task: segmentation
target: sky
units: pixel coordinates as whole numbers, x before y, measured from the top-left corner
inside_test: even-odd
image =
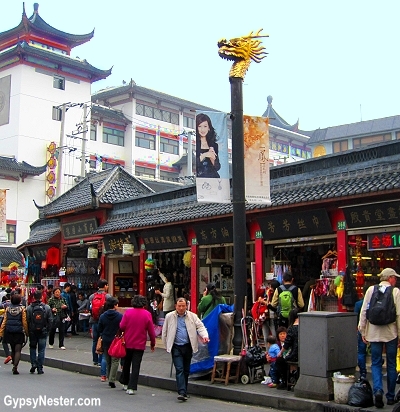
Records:
[[[261,34],[270,35],[262,40],[268,56],[259,63],[252,62],[244,80],[243,99],[245,115],[261,116],[267,108],[267,96],[273,96],[273,109],[291,125],[299,119],[300,130],[311,130],[391,116],[399,114],[400,83],[399,78],[399,30],[400,0],[384,0],[380,2],[368,0],[262,0],[238,1],[203,0],[198,2],[183,0],[153,0],[149,1],[127,0],[58,0],[39,0],[39,14],[47,23],[60,30],[75,34],[84,34],[96,30],[91,41],[72,50],[71,56],[83,58],[99,69],[112,69],[112,74],[106,79],[92,84],[92,92],[133,80],[139,85],[229,113],[231,104],[229,73],[232,63],[218,57],[218,39],[239,37],[263,29]],[[22,12],[22,0],[10,0],[1,5],[0,32],[8,30],[19,24]],[[25,8],[29,18],[33,12],[33,2],[25,1]]]

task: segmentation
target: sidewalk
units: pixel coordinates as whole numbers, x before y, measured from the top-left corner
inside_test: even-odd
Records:
[[[324,402],[294,397],[294,392],[272,389],[259,383],[245,385],[241,383],[225,385],[221,383],[212,384],[209,379],[190,379],[189,384],[189,394],[245,404],[249,404],[285,410],[314,412],[369,411],[376,411],[375,407],[362,409],[338,404],[331,402]],[[46,348],[46,355],[45,366],[98,377],[98,381],[100,386],[100,368],[92,364],[92,340],[88,334],[79,334],[81,335],[65,338],[66,351],[56,348],[58,340],[56,336],[54,349]],[[155,351],[153,353],[146,349],[141,366],[139,384],[169,390],[175,393],[176,389],[174,369],[170,378],[171,362],[171,356],[165,350],[160,339],[158,337]],[[29,343],[23,348],[22,361],[29,361]],[[384,410],[392,411],[393,407],[385,406]],[[0,355],[5,356],[1,345]]]

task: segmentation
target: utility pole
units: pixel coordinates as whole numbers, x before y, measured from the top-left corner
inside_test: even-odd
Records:
[[[86,147],[87,127],[87,123],[86,119],[87,115],[87,105],[85,102],[83,105],[83,120],[82,124],[83,128],[82,147],[81,168],[81,175],[84,179],[85,176],[86,168]]]
[[[65,103],[58,107],[59,109],[61,106],[61,121],[60,138],[58,150],[58,161],[56,187],[56,197],[59,197],[61,193],[61,188],[62,184],[61,179],[62,179],[63,157],[63,149],[65,144],[64,140],[64,136],[65,122],[66,107],[69,103]]]

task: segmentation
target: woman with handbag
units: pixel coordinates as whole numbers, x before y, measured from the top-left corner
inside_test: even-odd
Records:
[[[137,295],[132,298],[132,308],[127,310],[123,316],[120,324],[120,328],[124,334],[126,354],[120,379],[120,382],[128,395],[133,395],[137,390],[137,386],[141,363],[146,344],[148,334],[150,338],[151,350],[154,353],[155,343],[155,333],[151,315],[147,309],[147,299],[143,296]],[[130,372],[131,364],[133,370]]]
[[[119,330],[119,326],[122,319],[122,314],[117,311],[118,305],[118,299],[111,297],[106,300],[104,307],[104,311],[99,318],[98,327],[99,336],[102,340],[103,357],[102,358],[102,369],[106,371],[106,375],[101,375],[101,381],[105,382],[108,378],[110,388],[116,388],[115,382],[118,370],[119,358],[113,357],[108,354],[108,350],[115,336]]]

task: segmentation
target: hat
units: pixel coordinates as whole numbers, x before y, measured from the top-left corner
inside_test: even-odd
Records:
[[[268,282],[268,280],[273,280],[274,278],[274,274],[272,273],[267,273],[265,274],[265,278]]]
[[[394,269],[390,268],[386,268],[381,271],[381,272],[378,276],[385,279],[383,279],[381,280],[387,279],[393,276],[400,277],[400,275],[396,273]]]

